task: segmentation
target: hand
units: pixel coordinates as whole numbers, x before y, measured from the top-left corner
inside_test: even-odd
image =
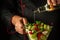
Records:
[[[55,10],[54,6],[60,5],[60,0],[47,0],[47,4],[51,7],[47,10],[51,11]]]
[[[60,0],[47,0],[48,5],[51,5],[52,4],[53,6],[57,6],[55,5],[60,4]]]
[[[12,23],[15,27],[16,32],[21,33],[19,34],[24,34],[24,25],[27,24],[27,19],[19,16],[13,16],[12,19]]]

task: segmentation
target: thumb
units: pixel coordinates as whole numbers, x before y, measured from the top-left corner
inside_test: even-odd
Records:
[[[51,0],[47,0],[47,4],[50,5],[52,3]]]
[[[25,26],[28,22],[26,18],[23,18],[23,22]]]
[[[56,6],[56,0],[47,0],[47,4],[53,6],[51,5]]]
[[[56,4],[56,0],[51,0],[53,4],[53,6],[56,6],[57,2]]]

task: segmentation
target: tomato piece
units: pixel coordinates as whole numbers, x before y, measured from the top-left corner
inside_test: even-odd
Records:
[[[37,27],[35,27],[34,30],[39,31],[39,28]]]
[[[32,31],[29,31],[29,34],[33,34]]]
[[[42,35],[42,33],[39,33],[37,34],[38,40],[40,40],[40,38]]]
[[[38,24],[34,24],[34,26],[38,26]]]

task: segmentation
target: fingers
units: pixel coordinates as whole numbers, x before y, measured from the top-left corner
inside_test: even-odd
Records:
[[[57,2],[56,4],[56,0],[51,0],[54,6],[56,6]]]
[[[23,20],[22,16],[21,18],[20,16],[18,20],[17,18],[17,21],[15,25],[15,29],[17,33],[18,32],[20,34],[24,34],[23,30],[24,32],[24,26],[22,22]]]
[[[20,22],[24,25],[28,23],[27,19],[23,17],[21,17],[20,20]]]
[[[47,0],[48,5],[51,5],[56,6],[57,2],[56,4],[56,0]]]
[[[57,4],[59,4],[60,6],[60,0],[56,0]]]
[[[27,24],[27,19],[19,16],[14,16],[12,19],[12,23],[15,27],[16,32],[18,32],[20,34],[24,34],[24,25]]]
[[[23,22],[25,26],[28,22],[26,18],[23,18]]]
[[[15,28],[16,32],[21,33],[19,34],[24,34],[24,25],[27,24],[27,19],[22,17],[19,19],[18,19],[15,25]]]
[[[51,4],[51,0],[47,0],[47,4],[50,5]]]
[[[20,22],[19,22],[15,24],[15,28],[16,32],[21,33],[19,34],[23,34],[23,29],[24,31],[23,24]]]

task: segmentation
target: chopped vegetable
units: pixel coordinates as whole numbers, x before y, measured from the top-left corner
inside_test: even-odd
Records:
[[[47,40],[48,36],[51,31],[52,27],[49,25],[45,24],[40,21],[36,21],[36,23],[29,23],[26,25],[25,26],[26,31],[28,34],[29,39],[32,40]]]

